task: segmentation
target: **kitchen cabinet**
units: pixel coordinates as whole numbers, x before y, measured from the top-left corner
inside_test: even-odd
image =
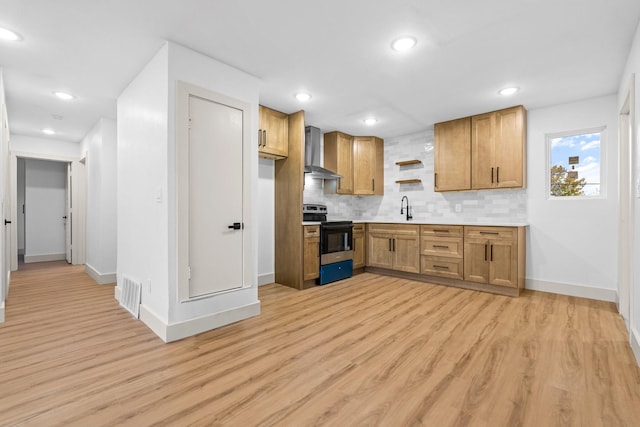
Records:
[[[320,231],[318,225],[314,225],[310,226],[304,226],[303,237],[304,235],[303,254],[303,281],[313,280],[319,277],[320,261]]]
[[[413,273],[420,273],[419,225],[389,224],[373,223],[375,224],[368,224],[367,233],[367,266],[382,268]]]
[[[525,111],[522,106],[518,106],[471,117],[471,124],[472,133],[471,142],[471,175],[472,189],[507,188],[525,187],[525,146],[526,132]]]
[[[366,263],[366,256],[365,223],[353,224],[353,269],[365,268]]]
[[[443,191],[466,190],[471,189],[471,117],[465,118],[434,124],[434,191]]]
[[[354,137],[353,148],[354,157],[353,168],[353,195],[384,195],[384,161],[383,140],[375,137]]]
[[[463,251],[464,247],[463,240],[463,227],[452,225],[421,225],[421,273],[429,275],[463,280]]]
[[[259,156],[262,157],[276,160],[288,157],[288,140],[289,120],[288,115],[261,105],[259,107],[259,121],[258,138]]]
[[[492,112],[440,123],[434,124],[434,191],[452,191],[503,188],[525,188],[526,111],[522,105]]]
[[[358,136],[354,137],[340,132],[331,132],[324,134],[324,166],[328,169],[335,171],[344,177],[336,181],[336,193],[340,194],[363,195],[384,195],[384,142],[380,138],[368,136],[364,137]]]
[[[464,280],[479,283],[512,288],[524,287],[524,235],[522,230],[516,227],[484,227],[466,226],[464,230]]]
[[[343,176],[343,178],[337,180],[336,187],[337,194],[353,194],[353,137],[344,133],[336,131],[324,134],[324,167]]]

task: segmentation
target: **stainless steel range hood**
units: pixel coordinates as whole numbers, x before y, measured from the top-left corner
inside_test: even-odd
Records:
[[[321,166],[321,131],[319,128],[311,126],[305,126],[305,162],[304,173],[312,178],[327,179],[340,179],[344,177]]]

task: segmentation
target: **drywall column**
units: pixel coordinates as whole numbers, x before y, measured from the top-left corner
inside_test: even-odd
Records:
[[[257,296],[257,214],[255,208],[255,189],[258,181],[257,136],[254,132],[247,136],[243,150],[243,167],[249,172],[249,181],[243,184],[247,202],[243,207],[246,220],[244,233],[248,236],[244,249],[244,261],[250,274],[246,274],[244,287],[237,290],[186,301],[179,301],[177,287],[176,144],[176,81],[183,81],[250,104],[252,108],[248,119],[252,129],[258,129],[258,104],[259,82],[256,78],[205,56],[173,43],[166,43],[123,92],[118,99],[117,136],[117,224],[117,298],[126,277],[142,284],[141,319],[165,341],[171,341],[247,317],[260,311]]]

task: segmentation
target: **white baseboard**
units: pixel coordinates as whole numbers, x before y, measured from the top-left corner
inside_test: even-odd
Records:
[[[630,341],[631,347],[635,356],[638,366],[640,366],[640,333],[637,332],[634,327],[631,327],[630,332]]]
[[[66,256],[65,252],[60,254],[55,254],[33,255],[25,255],[24,263],[44,262],[66,260]]]
[[[532,279],[526,279],[526,283],[525,288],[527,289],[552,293],[586,298],[612,302],[616,302],[618,297],[617,296],[617,290],[589,287],[589,286],[545,281]]]
[[[116,273],[112,273],[104,274],[99,272],[93,267],[87,263],[85,266],[85,272],[95,281],[100,285],[111,284],[118,282],[117,281]]]
[[[115,299],[119,302],[120,301],[122,289],[118,286],[115,286],[114,289],[114,295]]]
[[[170,342],[175,341],[233,323],[255,316],[260,314],[260,300],[256,302],[228,310],[184,321],[171,324],[167,324],[154,313],[142,304],[140,307],[140,319],[157,335],[165,342]]]
[[[269,273],[267,274],[263,274],[258,276],[258,286],[260,286],[273,283],[275,282],[275,274],[273,273]]]

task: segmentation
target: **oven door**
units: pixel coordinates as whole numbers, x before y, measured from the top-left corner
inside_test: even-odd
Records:
[[[328,222],[321,224],[321,265],[353,259],[352,242],[352,222]]]

